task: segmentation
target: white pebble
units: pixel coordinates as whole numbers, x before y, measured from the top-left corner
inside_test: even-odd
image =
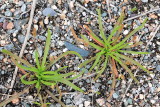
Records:
[[[82,12],[82,15],[85,16],[86,16],[86,12]]]
[[[58,45],[61,46],[65,45],[64,44],[64,42],[62,41],[58,41]]]
[[[149,87],[152,87],[152,84],[150,83],[148,83]]]
[[[130,32],[127,30],[126,30],[122,33],[125,35],[126,35]]]
[[[155,76],[155,74],[150,74],[150,75],[153,79]]]
[[[66,48],[62,50],[64,51],[62,52],[65,52],[69,49]]]
[[[88,107],[89,106],[91,102],[87,101],[84,102],[85,107]]]
[[[38,25],[34,25],[34,27],[37,31],[38,29]]]
[[[49,23],[48,17],[47,16],[44,20],[44,23],[47,24]]]
[[[143,93],[142,95],[141,93],[139,96],[140,99],[143,99],[144,97]]]
[[[156,101],[154,100],[150,100],[150,101],[153,105]]]
[[[51,8],[56,10],[57,8],[57,6],[53,5]]]

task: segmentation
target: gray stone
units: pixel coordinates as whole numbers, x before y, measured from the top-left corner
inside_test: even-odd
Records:
[[[5,19],[6,18],[0,18],[0,22],[3,22]]]
[[[1,61],[4,57],[4,56],[0,54],[0,59]]]
[[[159,64],[156,68],[156,70],[160,72],[160,66]]]
[[[108,28],[108,30],[112,30],[113,27],[110,25],[106,28]]]
[[[128,98],[127,102],[129,103],[127,104],[132,104],[132,99]]]
[[[89,55],[89,51],[82,49],[70,43],[65,41],[64,43],[67,49],[71,51],[74,51],[78,53],[83,57],[87,57]]]
[[[104,13],[103,12],[101,16],[103,17],[106,17],[107,15],[107,13],[105,12]]]
[[[20,30],[21,28],[20,24],[21,26],[21,21],[19,20],[15,20],[14,22],[14,26],[16,30]]]
[[[45,8],[42,12],[44,16],[56,16],[57,13],[51,8]]]
[[[160,33],[157,33],[156,35],[159,39],[160,37]]]
[[[5,48],[1,47],[0,47],[0,51],[3,51],[1,50]]]
[[[3,4],[0,9],[2,10],[6,8],[7,4]]]
[[[81,68],[80,71],[84,71],[84,73],[88,73],[89,71],[87,69],[83,68]]]
[[[155,89],[155,87],[150,87],[150,92],[153,93],[154,93]]]
[[[25,38],[26,37],[22,35],[18,35],[18,39],[20,43],[24,43]]]
[[[147,0],[141,0],[142,2],[147,3],[149,1]]]
[[[12,16],[12,12],[8,10],[5,12],[5,16],[9,16],[8,17]]]
[[[114,7],[114,11],[117,12],[118,11],[117,7]]]
[[[18,6],[21,6],[25,3],[23,1],[19,1],[18,4]]]
[[[9,50],[13,50],[14,49],[14,45],[12,44],[7,44],[9,45],[5,45],[4,48],[4,49]]]
[[[38,36],[38,39],[42,40],[40,41],[45,41],[46,39],[46,37],[44,36]]]
[[[24,107],[30,107],[30,105],[24,102],[21,102]]]
[[[95,83],[95,87],[97,88],[102,85],[99,83]]]
[[[113,93],[113,98],[117,99],[119,96],[117,93]]]
[[[26,11],[26,4],[23,4],[21,8],[21,11],[24,12]]]
[[[68,104],[72,102],[70,101],[72,100],[68,99],[65,101],[67,105]]]

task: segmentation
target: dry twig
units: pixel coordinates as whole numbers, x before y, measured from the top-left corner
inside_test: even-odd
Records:
[[[129,18],[123,21],[124,22],[128,22],[126,21],[132,20],[136,18],[140,17],[152,12],[160,10],[160,8],[156,9],[153,9],[142,14]]]
[[[27,30],[26,36],[21,50],[19,56],[21,58],[25,49],[25,47],[26,47],[29,36],[31,28],[32,20],[33,20],[34,12],[36,5],[37,0],[33,0],[32,6],[30,14],[30,17]],[[15,79],[17,75],[18,67],[16,67],[14,72],[13,77],[12,79],[10,88],[12,88],[8,91],[11,92],[15,82]]]
[[[7,104],[13,100],[17,98],[20,98],[18,97],[29,91],[29,88],[32,88],[30,87],[27,88],[25,89],[21,92],[14,95],[6,100],[5,100],[0,103],[0,107],[1,107]]]

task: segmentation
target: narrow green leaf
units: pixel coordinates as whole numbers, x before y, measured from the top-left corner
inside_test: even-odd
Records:
[[[127,65],[120,60],[119,57],[116,56],[116,57],[112,55],[109,55],[118,62],[129,74],[132,79],[137,83],[138,83],[140,82],[136,79],[131,71],[127,66]]]
[[[49,82],[41,80],[41,82],[45,85],[52,85],[50,86],[55,85],[57,84],[53,82]]]
[[[152,74],[152,72],[151,72],[145,68],[138,62],[134,60],[133,59],[121,54],[115,53],[115,55],[123,59],[127,60],[132,63],[136,65],[140,68],[145,71],[149,74]]]
[[[73,77],[69,78],[66,79],[68,80],[72,80],[76,79],[82,75],[85,71],[83,71],[81,72],[77,75]]]
[[[102,23],[101,10],[100,9],[96,9],[98,13],[98,20],[100,32],[100,34],[105,44],[107,44],[107,40],[105,35]]]
[[[36,84],[36,86],[35,86],[38,90],[38,92],[41,88],[40,81],[37,81]]]
[[[110,43],[111,40],[114,35],[117,31],[118,29],[119,31],[120,26],[116,26],[112,31],[107,40],[107,43]]]
[[[38,81],[37,80],[29,81],[26,81],[24,78],[29,74],[26,74],[24,75],[20,78],[22,83],[28,85],[34,84]]]
[[[19,62],[14,59],[12,58],[14,57],[11,57],[14,64],[18,67],[25,70],[32,71],[38,73],[39,70],[37,68],[33,67],[26,67],[18,63]]]
[[[65,77],[65,78],[74,74],[74,72],[68,72],[70,73],[60,74],[60,77],[63,77],[61,78]]]
[[[142,26],[140,26],[135,29],[130,33],[128,34],[130,35],[128,35],[120,42],[114,46],[109,49],[110,51],[115,49],[122,45],[134,34],[138,31],[143,28],[147,20],[147,18],[146,18],[141,25]]]
[[[42,80],[46,80],[57,81],[62,78],[61,77],[59,74],[51,75],[44,75],[42,74],[41,76]]]
[[[149,52],[141,52],[131,51],[123,50],[119,50],[119,52],[127,53],[136,54],[149,54]]]
[[[58,81],[67,85],[71,87],[75,90],[82,92],[84,92],[84,91],[72,83],[66,79],[62,79],[58,80]]]
[[[95,79],[96,80],[99,78],[104,71],[106,69],[108,60],[108,56],[105,57],[105,63],[104,61],[102,69],[98,72],[97,71],[98,74]]]
[[[95,48],[99,50],[103,50],[103,48],[93,43],[88,41],[88,40],[85,36],[81,34],[81,36],[88,44],[94,48]]]
[[[93,57],[85,61],[79,65],[79,68],[83,68],[82,67],[87,65],[87,64],[91,62],[97,58],[97,56]]]
[[[48,69],[49,68],[63,57],[69,54],[74,54],[78,56],[82,59],[83,59],[81,55],[78,53],[74,51],[68,51],[64,53],[59,56],[54,60],[50,62],[50,64],[45,68]]]
[[[93,33],[93,31],[88,27],[87,29],[90,33],[93,38],[91,39],[95,38],[94,39],[104,46],[105,46],[105,44],[98,36],[97,37],[95,33]]]
[[[35,58],[36,64],[39,70],[41,70],[40,63],[38,57],[39,59],[39,54],[37,50],[35,50]]]
[[[115,49],[118,50],[123,49],[127,47],[129,44],[130,43],[126,43],[122,45]]]
[[[104,59],[102,58],[100,58],[98,63],[96,67],[96,71],[97,73],[100,67],[101,64],[102,66]]]
[[[98,63],[101,57],[102,56],[98,54],[96,55],[97,57],[91,68],[90,67],[89,72],[90,72],[94,69],[92,68],[96,68],[95,67]]]
[[[54,71],[45,71],[41,73],[43,74],[57,74],[57,72],[61,71],[69,66],[63,66],[65,67],[60,67],[60,68]]]
[[[47,40],[46,41],[45,47],[44,54],[41,67],[44,68],[45,68],[46,59],[48,55],[50,45],[51,37],[51,32],[48,28]]]
[[[24,64],[28,66],[28,67],[32,67],[31,63],[30,65],[28,61],[24,60],[16,55],[7,50],[2,50],[2,52],[10,56],[16,60],[19,61]]]

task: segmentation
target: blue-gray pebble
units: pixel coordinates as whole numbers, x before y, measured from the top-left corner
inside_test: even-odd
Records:
[[[51,8],[45,8],[42,12],[44,16],[55,16],[57,13]]]
[[[65,41],[64,43],[67,49],[71,51],[74,51],[78,53],[83,57],[87,57],[89,55],[89,51],[82,49],[70,43]]]
[[[159,64],[156,68],[156,70],[160,72],[160,66]]]

